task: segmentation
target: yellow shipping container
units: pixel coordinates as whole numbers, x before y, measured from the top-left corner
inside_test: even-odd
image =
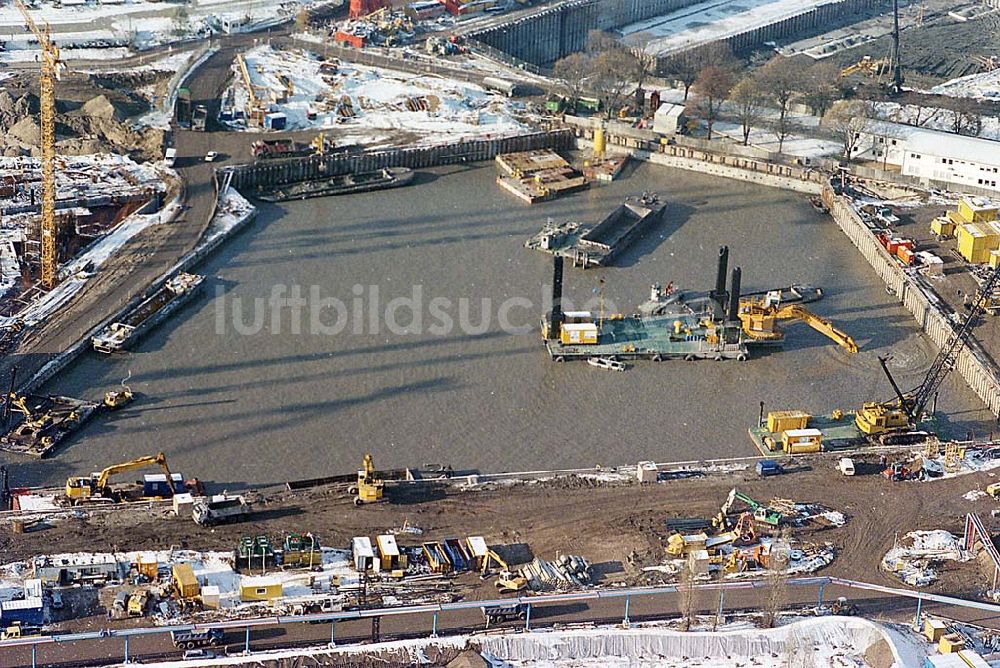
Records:
[[[267,577],[247,577],[242,580],[240,584],[240,597],[241,601],[271,601],[282,597],[283,593],[283,587],[281,582],[273,578]]]
[[[956,224],[947,217],[938,217],[933,220],[931,224],[931,229],[932,233],[943,238],[950,238],[955,235]]]
[[[973,221],[964,219],[957,211],[946,211],[945,216],[948,220],[957,226],[973,222]]]
[[[1000,266],[1000,250],[994,250],[990,251],[989,258],[988,262],[990,267],[995,268]]]
[[[963,197],[960,201],[958,207],[958,212],[961,217],[968,222],[985,222],[992,221],[997,219],[998,207],[994,205],[986,198],[977,198]]]
[[[562,325],[560,340],[564,344],[568,345],[579,344],[596,344],[598,339],[597,325],[593,323],[567,323]]]
[[[938,651],[942,654],[954,653],[965,649],[965,642],[963,637],[957,633],[952,633],[941,637],[938,644]]]
[[[987,262],[989,258],[989,251],[1000,247],[1000,235],[992,229],[982,224],[974,223],[968,223],[957,228],[956,236],[960,255],[969,262],[978,264]]]
[[[947,626],[943,621],[935,619],[927,618],[925,621],[924,633],[928,640],[933,643],[937,643],[947,632]]]
[[[779,411],[769,412],[767,418],[767,425],[768,431],[775,433],[781,433],[789,430],[802,429],[807,426],[810,415],[802,411],[790,410],[792,411]]]
[[[821,448],[822,434],[819,429],[790,429],[782,432],[781,436],[784,451],[789,454],[796,454],[820,452]]]
[[[187,599],[197,597],[200,593],[200,585],[194,573],[193,568],[190,563],[173,564],[172,570],[173,582],[178,595],[181,599]]]

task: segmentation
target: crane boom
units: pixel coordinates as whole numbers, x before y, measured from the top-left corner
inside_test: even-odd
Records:
[[[971,337],[974,325],[985,308],[984,300],[978,299],[973,303],[965,320],[957,331],[953,329],[928,371],[922,383],[910,393],[912,398],[909,403],[908,411],[912,419],[918,420],[930,397],[936,392],[956,363],[959,354]],[[1000,279],[1000,266],[992,271],[992,273],[981,288],[980,294],[991,294]]]
[[[835,326],[829,321],[815,314],[799,304],[792,304],[780,308],[776,315],[778,319],[792,319],[804,322],[818,332],[829,338],[848,351],[853,354],[858,352],[858,347],[852,337]]]
[[[49,289],[55,288],[57,266],[55,205],[56,195],[55,172],[55,81],[59,79],[61,66],[59,50],[51,41],[49,27],[47,23],[41,29],[34,21],[22,0],[13,0],[26,21],[27,28],[35,35],[42,51],[40,76],[41,160],[43,192],[41,208],[41,281],[44,288]]]
[[[154,456],[148,456],[140,457],[131,461],[107,467],[102,471],[97,479],[96,484],[97,489],[104,489],[107,485],[109,478],[113,475],[148,466],[159,465],[164,471],[167,476],[168,485],[172,485],[171,474],[167,464],[165,454],[161,452]]]

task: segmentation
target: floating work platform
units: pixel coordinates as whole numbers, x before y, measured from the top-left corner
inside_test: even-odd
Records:
[[[852,450],[872,445],[883,445],[879,441],[865,435],[857,426],[855,420],[856,412],[849,411],[832,415],[808,416],[807,426],[820,432],[818,451],[829,452]],[[770,431],[766,423],[748,429],[749,436],[755,447],[762,455],[769,456],[784,450],[781,432]],[[896,433],[893,445],[904,446],[925,443],[936,439],[933,433],[934,419],[930,417],[918,424],[914,430]],[[784,453],[789,455],[807,454],[807,450],[798,452],[794,451]]]
[[[821,434],[820,451],[833,451],[854,449],[867,443],[864,436],[856,425],[854,412],[845,412],[842,417],[830,416],[809,416],[808,425],[809,429],[817,429]],[[752,427],[748,430],[751,440],[761,455],[770,456],[783,450],[781,433],[769,431],[766,424]]]
[[[591,181],[612,182],[620,175],[629,159],[629,155],[624,155],[592,160],[584,166],[583,173],[586,178]]]
[[[642,234],[645,230],[661,221],[667,205],[655,195],[646,193],[640,197],[627,199],[593,228],[584,228],[581,224],[573,222],[556,225],[549,223],[538,233],[525,241],[525,247],[565,257],[571,261],[573,265],[585,268],[607,266],[623,250]]]
[[[257,193],[257,199],[269,202],[280,202],[320,197],[341,195],[407,186],[412,182],[415,174],[411,169],[403,167],[395,167],[374,171],[336,176],[324,179],[313,180],[273,187],[259,187]]]
[[[572,338],[546,339],[545,344],[551,358],[558,362],[573,359],[605,358],[611,360],[634,359],[649,359],[655,361],[670,359],[720,359],[747,360],[748,350],[738,323],[730,327],[704,320],[700,315],[689,311],[679,310],[674,314],[652,317],[630,316],[615,316],[589,323],[596,326],[594,343],[565,343]],[[572,323],[568,323],[563,327],[572,332]],[[573,313],[566,313],[572,320]]]
[[[139,304],[121,320],[113,322],[92,338],[92,345],[96,351],[108,354],[123,350],[129,345],[135,343],[143,334],[163,320],[192,298],[203,284],[204,276],[181,272],[166,281],[163,286]]]
[[[65,396],[51,395],[47,396],[29,395],[19,401],[15,400],[13,412],[21,412],[22,419],[8,432],[0,438],[0,450],[41,458],[47,456],[61,442],[78,429],[91,417],[98,408],[97,403]]]
[[[552,150],[537,150],[524,152],[498,155],[495,159],[501,172],[497,179],[498,186],[529,204],[549,200],[573,192],[587,188],[589,183],[585,176],[573,167],[563,158]]]

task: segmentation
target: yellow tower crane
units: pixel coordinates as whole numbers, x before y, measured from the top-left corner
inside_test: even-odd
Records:
[[[47,22],[42,29],[37,26],[22,0],[13,0],[24,17],[27,27],[35,36],[42,50],[40,80],[41,136],[41,158],[43,193],[41,211],[41,282],[45,289],[55,288],[57,269],[56,242],[57,230],[55,216],[56,186],[55,181],[55,81],[59,79],[62,66],[59,49],[51,42],[49,27]]]

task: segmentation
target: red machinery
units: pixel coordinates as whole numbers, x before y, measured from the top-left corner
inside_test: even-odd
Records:
[[[381,9],[389,5],[388,0],[350,0],[349,13],[351,19],[361,18]]]

